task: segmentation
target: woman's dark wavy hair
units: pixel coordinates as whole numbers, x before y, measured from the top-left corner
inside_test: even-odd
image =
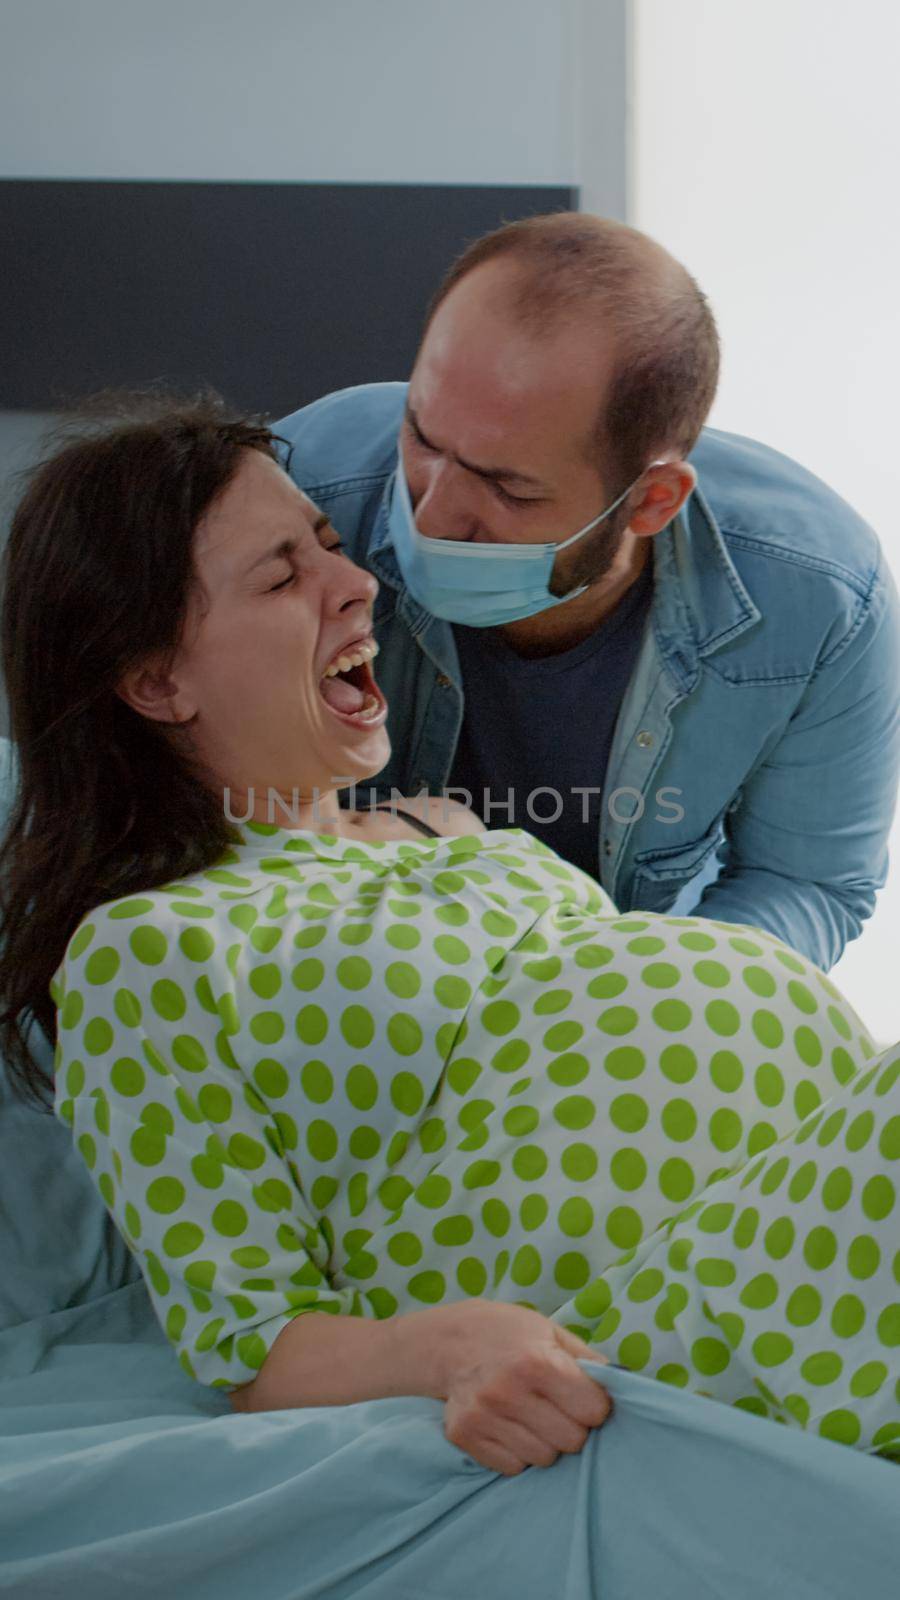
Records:
[[[0,851],[0,1047],[11,1087],[19,1097],[51,1110],[53,1083],[29,1050],[28,1037],[35,1022],[55,1048],[56,1007],[48,989],[73,932],[86,914],[103,902],[180,879],[216,863],[239,837],[214,789],[205,784],[180,730],[140,716],[114,690],[124,673],[149,655],[172,661],[197,583],[192,542],[199,521],[230,482],[247,447],[277,457],[275,438],[261,419],[236,413],[211,389],[187,398],[157,391],[95,396],[62,424],[78,430],[38,464],[14,513],[2,568],[2,657],[18,771],[16,792]]]

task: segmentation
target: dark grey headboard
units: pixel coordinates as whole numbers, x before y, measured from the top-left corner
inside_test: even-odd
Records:
[[[4,292],[0,300],[0,408],[50,412],[94,389],[163,379],[182,389],[208,381],[235,404],[277,416],[333,389],[360,382],[404,378],[411,366],[424,309],[442,273],[466,244],[503,221],[557,209],[577,209],[577,190],[564,187],[222,182],[73,181],[0,179],[0,236],[4,241]]]

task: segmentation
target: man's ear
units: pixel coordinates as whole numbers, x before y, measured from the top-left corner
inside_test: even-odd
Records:
[[[659,532],[671,522],[697,484],[697,471],[685,461],[673,461],[658,464],[648,469],[637,509],[630,518],[628,526],[633,533],[646,536]]]
[[[116,694],[137,713],[151,720],[172,724],[183,724],[194,715],[195,708],[184,691],[180,689],[174,678],[158,664],[145,663],[127,671],[115,688]]]

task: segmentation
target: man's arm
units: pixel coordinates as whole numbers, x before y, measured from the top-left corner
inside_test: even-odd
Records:
[[[851,630],[821,662],[787,728],[745,784],[740,804],[730,818],[727,861],[718,879],[707,887],[690,913],[715,920],[756,925],[777,936],[828,972],[871,914],[888,872],[888,840],[895,809],[900,769],[900,596],[882,557],[867,606]]]

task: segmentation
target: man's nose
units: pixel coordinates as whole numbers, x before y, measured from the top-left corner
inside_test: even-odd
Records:
[[[480,525],[478,504],[481,488],[464,469],[451,462],[437,461],[426,465],[416,473],[414,483],[409,483],[416,527],[425,536],[448,540],[470,540]]]

